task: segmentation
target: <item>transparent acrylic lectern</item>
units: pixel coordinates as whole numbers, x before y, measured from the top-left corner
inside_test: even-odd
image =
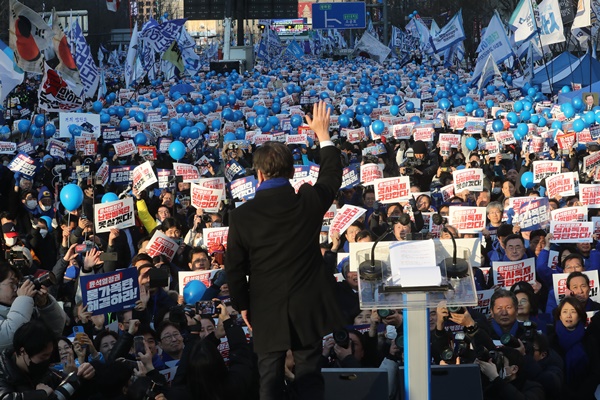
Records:
[[[405,398],[411,400],[418,399],[429,400],[430,380],[429,308],[435,309],[441,301],[445,301],[448,307],[476,306],[478,301],[471,263],[471,248],[457,245],[456,261],[453,257],[453,251],[445,241],[436,240],[427,244],[435,254],[435,266],[411,268],[409,277],[404,279],[397,274],[403,270],[393,263],[398,264],[398,257],[406,256],[415,260],[421,258],[434,259],[432,254],[414,253],[413,242],[421,242],[420,246],[427,241],[393,242],[381,242],[376,245],[372,262],[372,243],[350,243],[350,270],[358,272],[360,309],[403,309],[404,366]]]

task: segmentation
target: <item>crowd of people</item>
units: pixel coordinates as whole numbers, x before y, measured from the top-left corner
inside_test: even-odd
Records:
[[[176,82],[143,86],[144,95],[109,96],[100,106],[86,112],[100,114],[103,128],[114,126],[121,136],[116,142],[97,135],[95,155],[75,149],[76,128],[71,139],[56,134],[53,139],[66,143],[64,155],[52,155],[45,145],[50,137],[21,128],[16,118],[6,141],[32,144],[28,155],[34,162],[34,174],[13,167],[17,152],[0,154],[0,223],[2,227],[0,267],[0,399],[84,398],[89,399],[220,399],[287,398],[319,398],[319,392],[307,394],[302,366],[310,356],[300,344],[325,328],[334,330],[319,340],[317,357],[320,368],[382,368],[389,372],[389,399],[400,397],[397,368],[403,365],[403,310],[375,310],[360,308],[358,271],[352,270],[347,258],[351,243],[381,241],[478,239],[477,265],[471,265],[478,293],[493,290],[488,306],[453,308],[441,303],[429,311],[432,364],[478,364],[485,399],[593,399],[600,381],[600,332],[597,272],[600,262],[596,235],[556,243],[547,217],[525,228],[514,199],[545,198],[549,210],[585,207],[577,194],[548,198],[545,178],[535,184],[527,178],[537,160],[560,161],[562,172],[574,172],[580,183],[596,184],[595,169],[588,169],[582,160],[600,150],[597,142],[575,142],[565,148],[548,132],[561,111],[529,85],[511,99],[507,91],[488,87],[485,101],[464,83],[467,72],[413,62],[401,68],[392,61],[380,66],[367,59],[347,61],[314,60],[240,74],[207,72],[183,82],[194,89],[187,93],[169,91]],[[291,157],[296,170],[317,165],[336,175],[335,158],[346,175],[367,165],[378,165],[379,178],[409,176],[411,197],[384,203],[372,183],[360,178],[345,186],[340,175],[331,179],[324,190],[324,176],[313,181],[315,192],[294,188],[307,203],[292,212],[285,196],[266,199],[266,192],[288,184],[294,170],[272,177],[265,171],[278,167],[269,144],[245,138],[271,134],[270,140],[307,133],[306,141],[287,140],[280,157]],[[140,165],[150,160],[153,172],[175,169],[174,162],[198,167],[200,178],[223,178],[226,183],[217,212],[195,207],[189,179],[160,180],[140,190],[133,188],[133,177],[101,183],[97,179],[100,170]],[[81,278],[136,268],[139,291],[133,308],[100,314],[88,309]],[[131,226],[96,233],[96,207],[108,193],[112,201],[133,198],[135,221]],[[483,229],[466,233],[448,223],[443,233],[431,223],[432,213],[450,219],[450,207],[486,207]],[[534,259],[535,278],[505,286],[495,280],[494,263]],[[348,204],[365,212],[339,232],[330,219],[313,215],[331,195],[336,211]],[[193,302],[180,285],[179,272],[214,270],[202,295]],[[446,193],[456,171],[482,169],[483,190]],[[258,177],[257,193],[264,203],[233,196],[229,186],[235,179]],[[149,254],[149,242],[159,232],[178,244],[174,254]],[[497,121],[516,136],[490,155],[485,144],[494,141]],[[155,153],[116,154],[115,143],[135,137],[137,146],[154,147]],[[204,229],[232,226],[230,245],[209,243]],[[306,264],[318,264],[325,281],[297,264],[318,245],[324,261],[311,257]],[[80,187],[83,200],[74,208],[65,204],[62,191],[68,183]],[[158,134],[147,129],[146,115],[157,110],[168,129]],[[327,310],[310,311],[314,320],[298,321],[295,309],[321,307],[315,299],[331,300]],[[159,145],[160,136],[183,142],[186,148],[180,158]],[[264,391],[264,369],[282,364],[286,369],[267,378],[281,393]],[[523,134],[510,114],[524,110],[529,116],[517,114],[519,121],[545,120]],[[449,122],[455,117],[473,118],[483,125],[472,131]],[[449,148],[439,139],[441,133],[461,133],[458,144]],[[327,124],[320,121],[314,103],[327,104]],[[598,210],[589,204],[581,221],[592,221]],[[540,151],[531,151],[530,141],[542,137],[546,143]],[[414,139],[418,128],[432,131],[429,139]],[[569,274],[559,292],[554,275]],[[278,325],[289,314],[291,330]],[[59,116],[48,114],[41,125],[53,120],[56,125]],[[213,310],[206,312],[197,301],[211,303]],[[409,124],[408,135],[392,126]],[[289,310],[280,310],[282,298],[289,300]],[[316,236],[321,239],[306,244],[301,238]],[[431,100],[410,101],[432,92]],[[268,359],[268,351],[278,351],[277,359]]]

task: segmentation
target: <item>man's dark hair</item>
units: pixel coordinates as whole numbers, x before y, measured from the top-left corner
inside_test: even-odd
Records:
[[[135,265],[137,262],[142,261],[146,261],[150,264],[153,264],[153,260],[152,259],[148,254],[144,253],[138,253],[133,257],[131,261],[131,265]]]
[[[253,156],[253,168],[257,171],[261,171],[264,175],[266,179],[270,179],[279,177],[288,178],[293,177],[294,171],[294,162],[292,154],[288,147],[285,144],[277,142],[271,141],[267,142],[257,149]]]
[[[493,310],[496,300],[500,298],[511,298],[513,302],[513,304],[516,310],[518,307],[518,300],[515,294],[512,292],[508,290],[503,289],[499,289],[494,292],[491,298],[490,303],[490,309],[492,309]]]
[[[582,255],[578,253],[571,253],[564,258],[560,264],[563,270],[566,263],[568,261],[574,259],[576,259],[580,261],[582,267],[585,269],[585,263],[584,259]]]
[[[590,286],[590,281],[589,277],[585,274],[581,272],[577,271],[570,273],[567,278],[566,287],[568,288],[570,287],[570,283],[573,278],[582,277],[583,277],[586,282],[587,285]]]
[[[199,247],[193,247],[189,253],[189,257],[188,262],[192,264],[193,256],[200,253],[204,253],[207,257],[210,262],[211,260],[211,258],[207,250],[203,248]]]
[[[137,242],[137,249],[139,250],[141,249],[144,242],[151,240],[151,237],[147,235],[146,235]]]
[[[525,244],[524,239],[520,234],[511,234],[507,236],[506,236],[503,242],[504,242],[505,247],[507,245],[508,241],[512,240],[517,239],[521,241],[523,245]]]
[[[546,237],[547,235],[546,231],[542,229],[539,229],[532,232],[531,232],[529,240],[530,242],[534,239],[538,237]]]
[[[181,328],[178,324],[173,322],[169,320],[163,320],[160,324],[156,332],[159,341],[161,340],[162,332],[168,327],[173,327],[177,329],[180,332]]]
[[[29,356],[33,356],[40,353],[45,350],[49,343],[51,343],[55,346],[56,339],[52,330],[41,320],[35,319],[26,323],[16,330],[13,339],[13,349],[18,353],[22,347]]]

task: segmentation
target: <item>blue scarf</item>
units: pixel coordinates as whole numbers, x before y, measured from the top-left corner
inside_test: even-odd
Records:
[[[568,330],[562,323],[561,321],[557,321],[555,328],[561,348],[565,351],[566,379],[567,384],[571,384],[580,377],[585,375],[589,362],[589,360],[583,345],[583,340],[585,333],[585,328],[583,322],[580,321],[573,331]]]
[[[278,178],[274,178],[263,181],[256,189],[256,192],[263,190],[271,189],[286,186],[286,185],[291,186],[289,179],[282,177],[276,177]]]
[[[504,333],[502,329],[498,323],[493,319],[492,319],[491,323],[494,330],[499,338],[501,338]],[[518,322],[515,322],[508,333],[512,334],[511,335],[516,337],[517,329],[518,331],[519,326]]]

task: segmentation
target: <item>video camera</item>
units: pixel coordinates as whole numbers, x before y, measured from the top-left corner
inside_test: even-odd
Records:
[[[23,251],[19,251],[11,249],[6,251],[5,255],[5,259],[13,266],[17,268],[27,268],[29,267],[27,258],[24,255]]]
[[[527,354],[531,354],[533,348],[533,344],[535,337],[537,333],[537,326],[535,322],[530,321],[526,321],[521,325],[524,329],[523,334],[518,338],[514,336],[513,337],[510,333],[506,333],[501,336],[500,341],[504,346],[515,348],[520,348],[519,338],[525,347]]]
[[[410,176],[415,174],[415,170],[419,167],[423,165],[424,165],[424,160],[413,157],[410,157],[406,158],[405,163],[403,166],[405,169],[404,175]]]
[[[75,371],[68,374],[54,391],[49,399],[64,400],[69,400],[73,395],[81,386],[81,381],[80,381],[76,371]]]
[[[48,288],[54,285],[57,281],[55,275],[52,271],[48,271],[36,278],[32,275],[24,276],[20,283],[21,286],[27,280],[31,281],[34,285],[36,290],[40,290],[43,286]]]

